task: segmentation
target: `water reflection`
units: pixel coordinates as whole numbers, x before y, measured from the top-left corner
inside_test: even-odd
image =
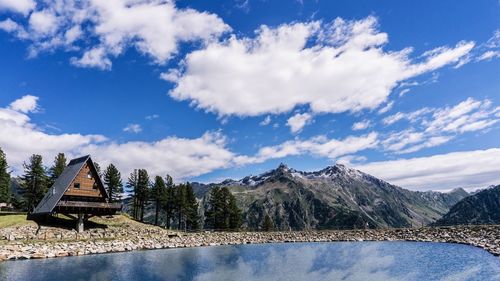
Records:
[[[484,251],[470,246],[453,244],[398,242],[341,242],[337,243],[308,243],[249,245],[160,250],[41,260],[32,260],[0,263],[0,277],[4,280],[201,280],[362,280],[383,281],[400,280],[500,280],[500,260]]]

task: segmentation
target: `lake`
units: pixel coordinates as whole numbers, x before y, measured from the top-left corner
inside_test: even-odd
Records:
[[[226,246],[140,251],[39,260],[6,261],[0,264],[0,279],[5,280],[183,280],[306,280],[368,280],[372,281],[411,280],[500,280],[500,259],[479,248],[458,244],[413,242],[332,242],[330,243],[294,243]]]

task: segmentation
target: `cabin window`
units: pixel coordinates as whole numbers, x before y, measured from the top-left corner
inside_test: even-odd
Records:
[[[98,189],[97,182],[94,182],[93,185],[93,189],[96,190]]]
[[[74,188],[76,189],[80,189],[80,183],[74,183]]]
[[[90,179],[92,178],[92,176],[91,172],[88,172],[87,174],[87,178]]]

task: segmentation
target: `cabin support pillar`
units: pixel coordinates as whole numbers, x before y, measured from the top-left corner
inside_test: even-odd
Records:
[[[82,233],[84,230],[84,215],[83,213],[79,213],[78,216],[76,229],[78,233]]]

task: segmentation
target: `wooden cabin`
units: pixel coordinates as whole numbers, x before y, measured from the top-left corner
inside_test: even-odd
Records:
[[[29,217],[35,220],[50,215],[58,213],[77,219],[77,231],[80,232],[84,230],[84,222],[93,216],[112,215],[119,211],[122,207],[120,203],[110,203],[108,194],[89,155],[71,160],[62,173],[56,180],[54,184],[48,191]]]

